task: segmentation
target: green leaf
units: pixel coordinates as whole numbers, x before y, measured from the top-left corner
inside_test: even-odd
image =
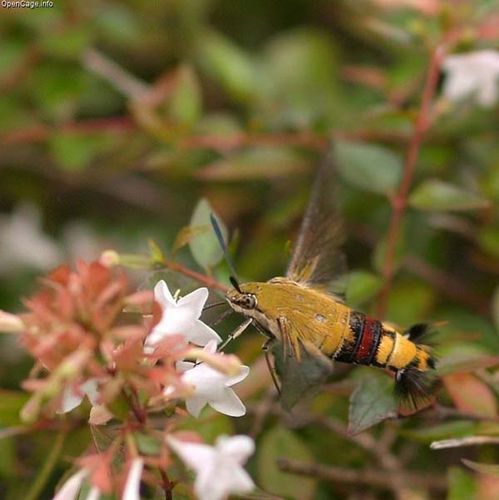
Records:
[[[473,470],[477,472],[485,474],[492,475],[499,478],[499,464],[492,464],[480,463],[476,462],[466,459],[462,459],[462,462],[467,466]]]
[[[277,459],[292,459],[304,462],[314,462],[314,458],[311,453],[302,441],[291,432],[280,426],[273,428],[266,432],[259,443],[257,461],[257,473],[259,482],[263,489],[271,493],[288,498],[312,498],[314,493],[316,483],[313,479],[295,476],[281,471],[277,464]]]
[[[257,76],[256,68],[250,56],[237,46],[230,40],[219,33],[212,31],[207,31],[200,36],[198,42],[198,59],[201,65],[211,77],[217,81],[231,96],[238,100],[246,101],[254,95]]]
[[[212,214],[216,215],[214,210],[208,201],[203,198],[197,204],[191,217],[190,226],[192,230],[192,236],[189,242],[189,246],[194,259],[202,267],[206,269],[210,269],[223,259],[223,251],[211,225],[210,216]],[[223,236],[226,242],[228,233],[226,228],[222,221],[217,217]]]
[[[376,275],[367,271],[361,270],[350,272],[347,278],[347,284],[346,302],[352,307],[358,307],[369,300],[374,297],[381,287],[382,283],[380,278]]]
[[[200,86],[196,74],[191,66],[182,66],[178,71],[175,89],[169,101],[169,113],[171,118],[177,123],[187,125],[192,125],[199,119],[202,113],[202,102]]]
[[[109,138],[101,135],[81,135],[70,133],[60,132],[51,137],[49,141],[49,147],[52,155],[60,168],[71,171],[76,171],[84,169],[109,143]]]
[[[457,438],[472,435],[476,428],[476,422],[468,420],[458,420],[416,429],[403,430],[401,434],[421,442],[428,443],[435,441],[452,438]]]
[[[394,396],[393,384],[393,380],[387,376],[381,373],[372,372],[369,376],[364,378],[350,397],[348,432],[352,434],[357,434],[388,418],[392,418],[397,416],[397,403]]]
[[[19,425],[21,422],[19,415],[22,408],[30,398],[29,394],[19,391],[13,391],[2,389],[0,392],[0,426],[5,427],[15,425]]]
[[[435,299],[435,292],[431,287],[424,283],[412,281],[400,282],[392,287],[392,291],[389,298],[387,316],[392,321],[406,327],[412,324],[420,322],[428,316]]]
[[[202,169],[197,175],[200,179],[223,181],[237,181],[261,179],[266,179],[287,178],[307,170],[309,163],[302,157],[296,153],[288,149],[282,148],[269,148],[261,147],[236,153],[224,159],[215,162]]]
[[[141,454],[150,455],[154,456],[158,455],[161,449],[161,444],[158,439],[150,435],[140,432],[135,432],[134,435],[138,448]]]
[[[85,48],[92,42],[93,35],[88,25],[83,25],[77,26],[69,24],[65,27],[63,33],[59,30],[47,30],[41,38],[40,43],[41,47],[45,54],[54,57],[68,59],[77,59]]]
[[[410,205],[421,210],[430,211],[464,211],[482,209],[490,206],[490,202],[470,192],[453,185],[437,179],[429,179],[420,184],[412,193],[409,198]]]
[[[447,500],[466,500],[475,498],[476,491],[477,489],[475,479],[472,475],[468,473],[461,468],[457,467],[449,467],[448,472],[448,479],[449,489],[447,495]]]
[[[499,258],[499,227],[489,226],[484,226],[478,233],[478,241],[481,249],[490,255],[494,257]]]
[[[180,422],[178,429],[181,430],[192,430],[199,434],[206,443],[214,443],[220,435],[230,435],[234,433],[233,419],[222,414],[216,412],[210,408],[206,407],[203,411],[200,418],[187,417]]]
[[[148,242],[149,252],[153,263],[162,263],[164,259],[163,251],[157,243],[157,242],[152,239],[148,239]]]
[[[321,31],[309,28],[304,28],[285,32],[272,38],[264,51],[259,80],[259,88],[258,115],[263,121],[271,126],[280,128],[289,127],[305,128],[319,124],[333,124],[340,114],[339,109],[342,104],[338,82],[338,66],[334,42],[330,35]]]
[[[334,147],[333,153],[336,159],[339,173],[344,180],[355,187],[368,191],[383,194],[393,193],[397,187],[400,181],[402,169],[402,162],[400,157],[387,148],[372,144],[337,141]]]

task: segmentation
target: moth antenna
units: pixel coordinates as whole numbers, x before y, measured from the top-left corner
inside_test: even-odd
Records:
[[[243,293],[240,287],[239,283],[235,277],[231,275],[229,279],[234,288],[240,293]]]
[[[224,255],[225,260],[229,267],[232,275],[231,282],[239,292],[239,286],[234,285],[233,280],[237,283],[237,273],[233,262],[228,252],[228,248],[223,236],[222,231],[217,219],[212,212],[210,215],[210,220],[216,236]]]
[[[217,302],[205,305],[202,310],[203,310],[203,312],[210,309],[224,305],[228,305],[226,301],[219,301],[221,302]]]

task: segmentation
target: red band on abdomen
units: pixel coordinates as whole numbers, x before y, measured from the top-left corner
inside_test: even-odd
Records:
[[[380,339],[380,334],[381,326],[380,322],[372,318],[366,317],[363,327],[362,338],[357,350],[354,355],[354,361],[359,364],[369,364],[371,363],[376,349]]]

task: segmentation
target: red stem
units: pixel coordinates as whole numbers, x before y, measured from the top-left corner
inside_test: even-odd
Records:
[[[177,262],[163,259],[161,263],[167,268],[191,278],[195,280],[209,288],[217,289],[225,293],[230,289],[226,286],[219,282],[214,278],[210,276],[194,271],[188,268]]]
[[[391,199],[392,211],[387,236],[386,251],[382,273],[384,285],[379,295],[376,310],[378,317],[383,318],[386,310],[387,302],[393,279],[396,248],[399,237],[402,221],[407,205],[407,200],[415,170],[420,148],[424,137],[431,124],[431,104],[435,94],[441,65],[445,52],[443,45],[438,45],[431,56],[422,95],[421,105],[415,121],[414,130],[409,142],[406,159],[404,166],[403,175],[398,191]]]

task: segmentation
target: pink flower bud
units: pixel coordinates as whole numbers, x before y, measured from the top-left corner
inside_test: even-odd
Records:
[[[99,263],[104,266],[109,268],[120,264],[120,256],[116,251],[109,249],[110,250],[106,250],[100,255],[99,259]]]

